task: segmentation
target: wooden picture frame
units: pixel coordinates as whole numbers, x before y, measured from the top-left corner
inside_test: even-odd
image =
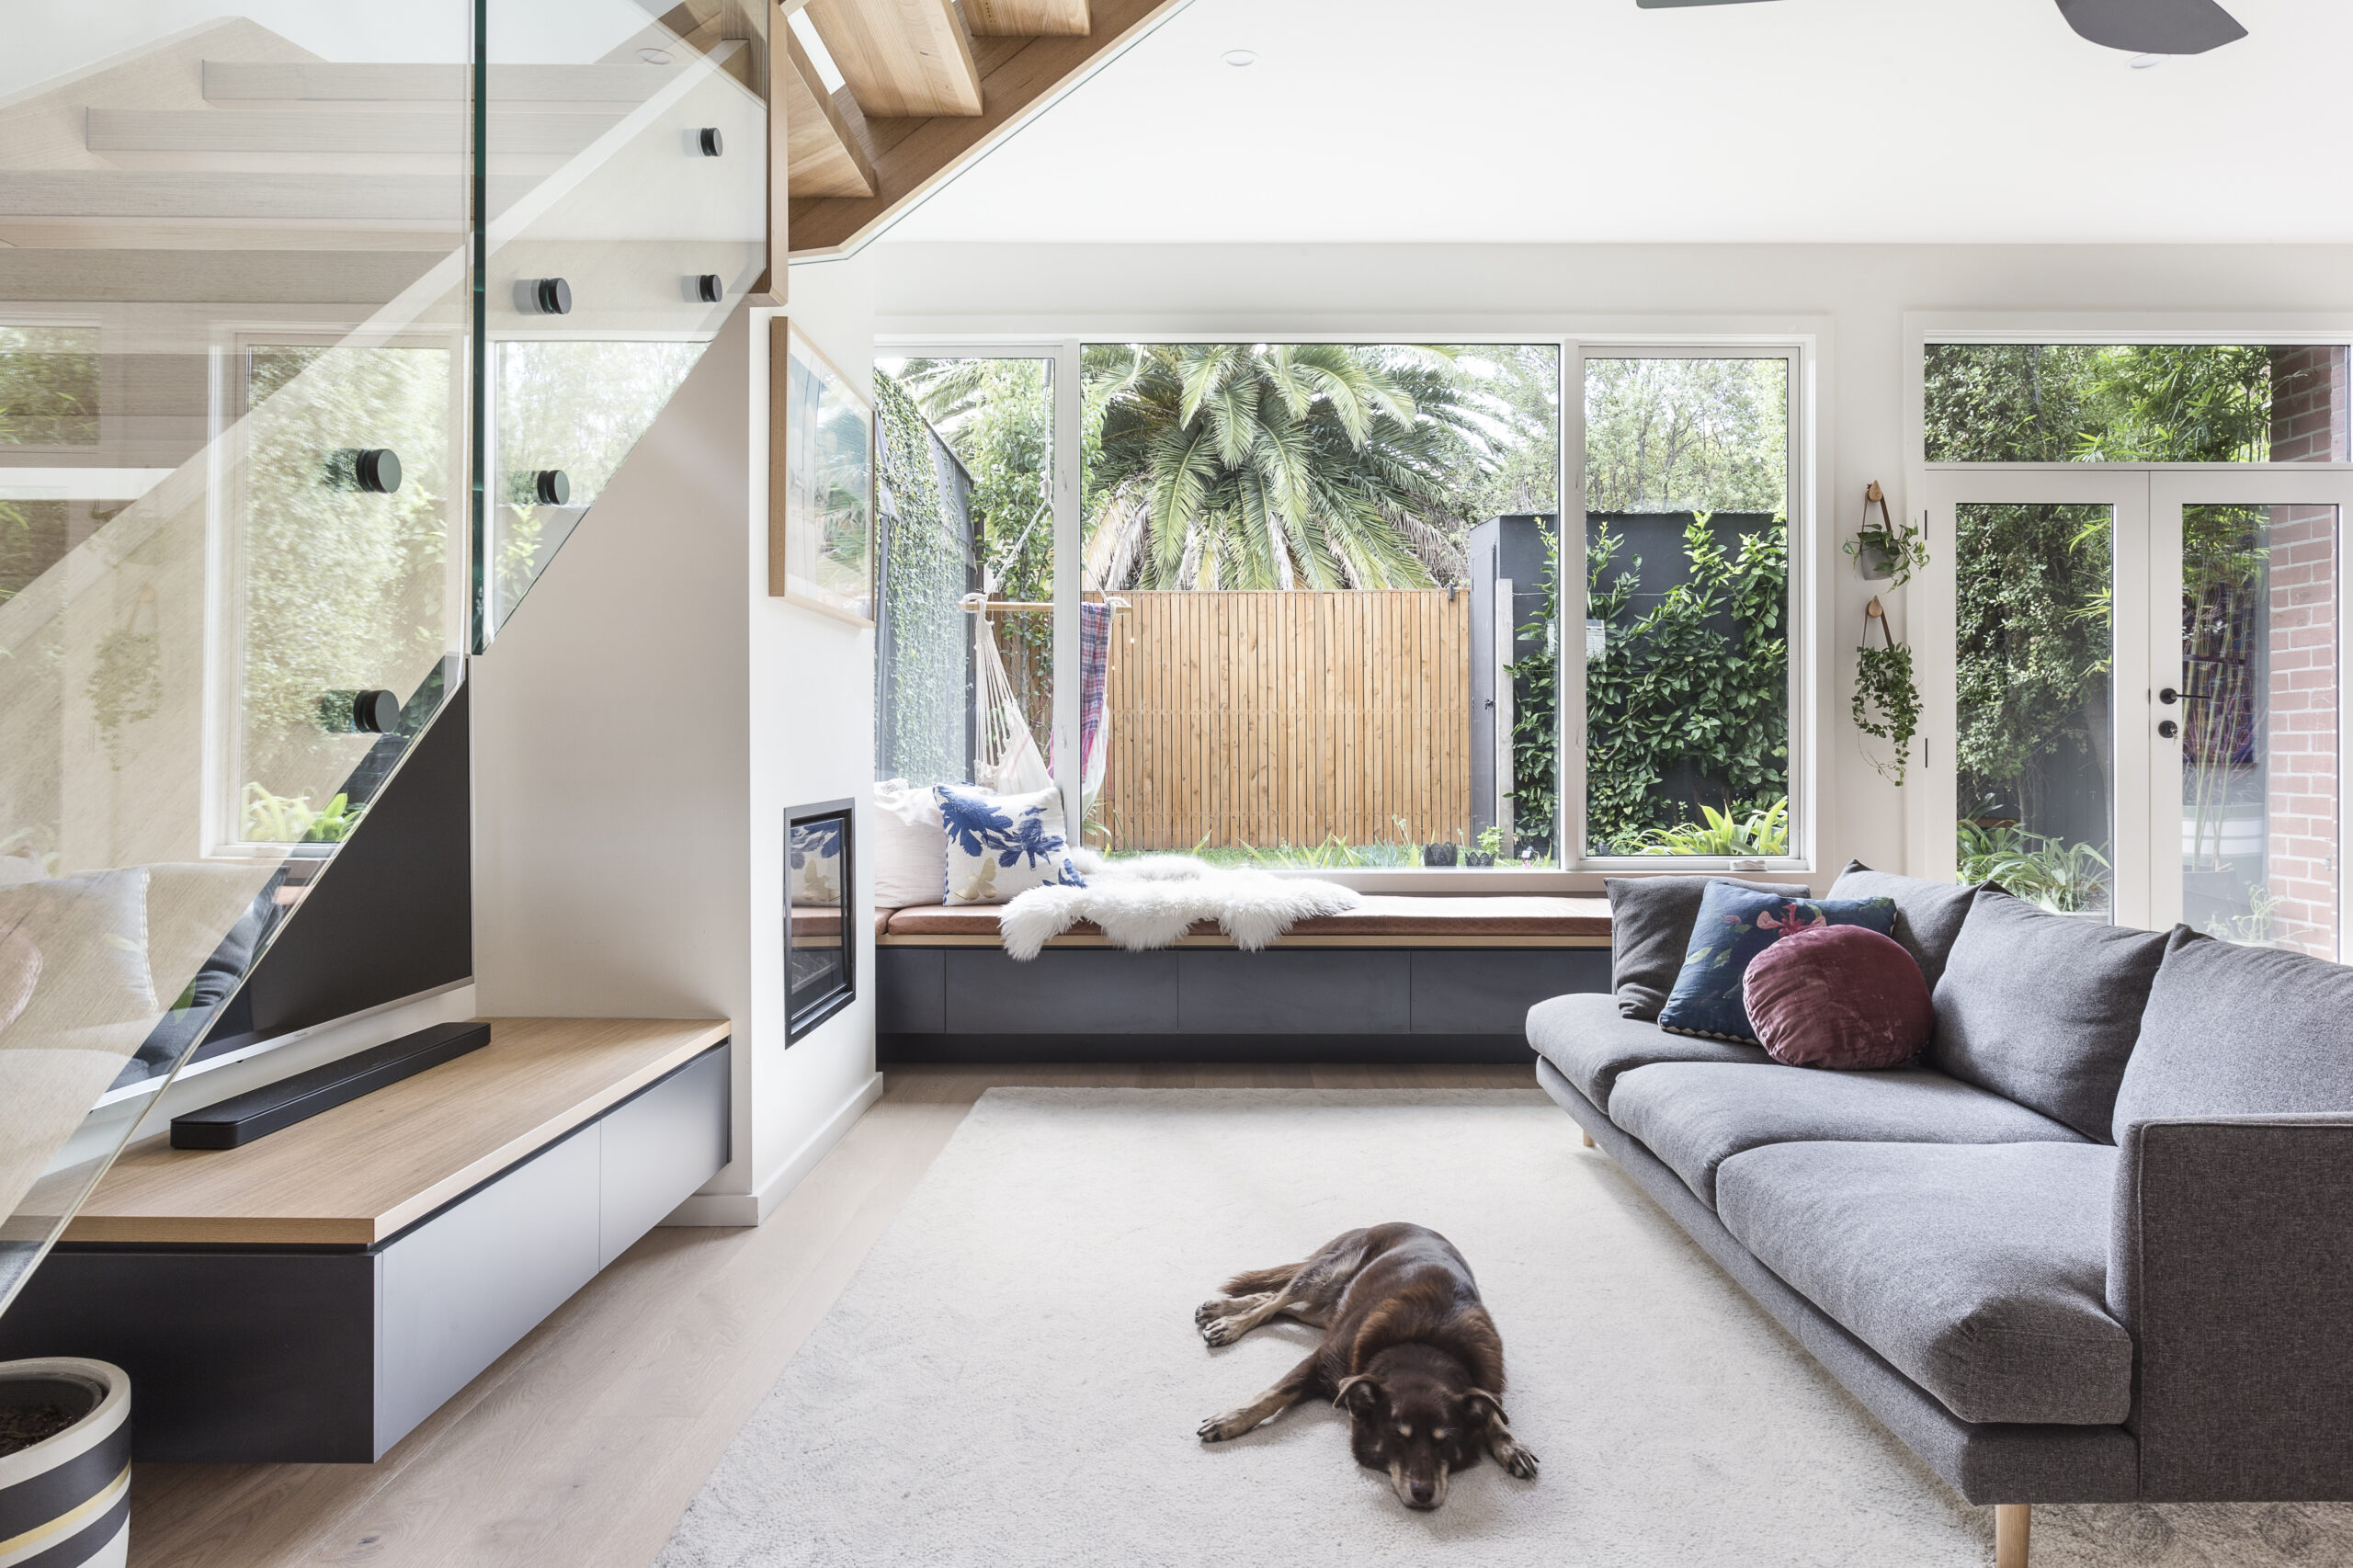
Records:
[[[876,439],[872,404],[842,371],[786,318],[778,317],[771,327],[769,594],[861,627],[872,625],[876,581],[875,479]]]

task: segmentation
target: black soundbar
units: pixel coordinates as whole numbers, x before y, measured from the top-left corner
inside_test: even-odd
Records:
[[[217,1150],[235,1148],[484,1046],[492,1039],[489,1023],[440,1024],[174,1119],[171,1124],[171,1146],[177,1149]]]

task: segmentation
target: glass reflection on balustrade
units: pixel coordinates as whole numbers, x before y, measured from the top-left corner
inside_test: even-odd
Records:
[[[478,573],[483,642],[494,636],[677,388],[766,262],[767,178],[759,11],[718,4],[667,12],[667,21],[696,20],[690,32],[656,23],[631,0],[595,0],[567,7],[557,28],[531,11],[494,6],[490,12],[486,175],[491,214],[481,325],[486,341],[484,517]]]
[[[396,8],[160,1],[128,13],[36,0],[0,16],[0,83],[16,132],[0,140],[0,1310],[131,1131],[463,677],[463,653],[520,597],[760,272],[765,234],[764,11],[729,0],[697,0],[655,17],[624,0],[410,0]],[[490,41],[482,139],[473,136],[477,28]],[[473,190],[481,180],[485,293],[474,290]],[[479,559],[513,561],[511,589],[486,591]]]
[[[392,12],[274,4],[144,6],[135,17],[51,3],[8,8],[0,77],[20,134],[0,140],[0,1307],[261,951],[456,679],[465,593],[468,113],[472,7],[451,0],[414,0]]]

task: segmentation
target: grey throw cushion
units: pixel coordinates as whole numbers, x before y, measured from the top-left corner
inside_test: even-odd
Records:
[[[2177,926],[2169,938],[2141,1022],[2141,1035],[2114,1102],[2113,1134],[2120,1142],[2128,1124],[2153,1119],[2302,1112],[2353,1112],[2353,969],[2283,949],[2236,946]]]
[[[1719,1213],[1725,1226],[1768,1267],[1966,1422],[2109,1425],[2123,1422],[2132,1404],[2133,1341],[2105,1306],[2109,1209],[2119,1152],[2108,1145],[2051,1142],[1968,1146],[1825,1142],[1779,1144],[1728,1159],[1718,1176]]]
[[[1654,1021],[1659,1016],[1683,966],[1705,888],[1713,880],[1790,898],[1811,897],[1808,886],[1704,876],[1604,879],[1610,904],[1612,940],[1612,985],[1620,1012],[1628,1018]]]
[[[1937,1029],[1926,1060],[1959,1079],[2018,1101],[2095,1139],[2109,1139],[2118,1093],[2165,944],[2165,936],[2051,913],[1989,888],[1977,892],[1934,993]]]
[[[1756,1045],[1668,1034],[1653,1024],[1625,1017],[1615,996],[1599,993],[1580,993],[1551,998],[1530,1008],[1526,1029],[1530,1045],[1599,1108],[1608,1111],[1614,1084],[1621,1074],[1638,1066],[1665,1061],[1765,1064],[1771,1059]]]
[[[1852,859],[1826,896],[1837,900],[1887,896],[1894,901],[1896,911],[1892,935],[1914,957],[1931,990],[1938,981],[1977,890],[1977,886],[1938,881],[1875,870]]]
[[[1837,1072],[1785,1066],[1665,1062],[1632,1068],[1618,1077],[1607,1109],[1613,1122],[1644,1144],[1705,1202],[1715,1204],[1717,1172],[1722,1163],[1747,1150],[1781,1142],[1825,1141],[1939,1143],[2084,1141],[2075,1131],[2011,1101],[1933,1071],[1912,1068],[1873,1072]]]

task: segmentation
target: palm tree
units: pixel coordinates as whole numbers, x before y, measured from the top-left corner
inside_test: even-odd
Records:
[[[1335,345],[1166,344],[1089,347],[1084,367],[1087,449],[1086,565],[1090,587],[1245,589],[1426,587],[1463,577],[1462,517],[1453,498],[1495,466],[1491,437],[1505,417],[1444,352],[1421,348]]]

